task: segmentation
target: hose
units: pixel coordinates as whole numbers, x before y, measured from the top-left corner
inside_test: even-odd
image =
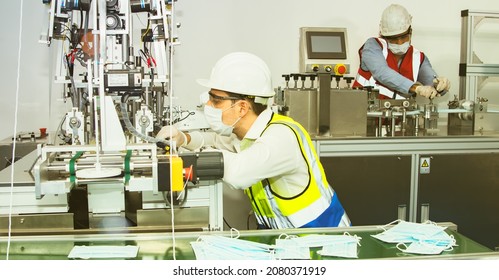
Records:
[[[163,139],[156,138],[145,135],[136,130],[135,128],[130,121],[129,118],[127,110],[126,103],[121,101],[120,105],[121,105],[122,118],[125,124],[127,129],[135,136],[147,142],[155,143],[160,146],[170,146],[170,141]]]

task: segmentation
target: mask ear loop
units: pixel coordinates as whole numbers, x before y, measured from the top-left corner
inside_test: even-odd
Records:
[[[240,233],[237,229],[233,228],[231,228],[230,231],[230,237],[233,238],[238,239],[240,237]],[[237,236],[235,237],[233,236],[233,232],[236,232],[237,234]]]
[[[451,240],[452,238],[452,243],[447,246],[443,251],[444,251],[448,252],[453,250],[455,246],[459,246],[456,243],[455,237],[452,235],[450,235]]]
[[[300,238],[296,235],[289,235],[285,233],[281,233],[277,239],[289,239]],[[271,255],[273,260],[277,260],[276,259],[280,260],[280,258],[277,258],[276,255],[276,246],[274,246],[270,249],[270,253]],[[297,252],[299,253],[300,251],[294,248],[288,247],[287,246],[286,250],[293,253]],[[285,238],[282,238],[283,237]]]
[[[455,248],[451,245],[448,246],[448,247],[443,250],[444,251],[448,252],[453,251],[453,248]]]
[[[436,226],[438,226],[438,224],[432,221],[428,220],[427,220],[423,223],[426,224],[430,224]]]
[[[389,223],[382,226],[377,226],[380,228],[384,230],[385,231],[387,231],[386,227],[387,227],[396,223],[399,223],[403,221],[404,220],[398,219],[396,220],[395,220]]]
[[[241,101],[237,101],[228,108],[223,110],[222,113],[232,108]],[[234,127],[242,118],[243,117],[238,117],[238,119],[231,125],[229,126],[233,128],[234,128]]]
[[[396,248],[403,252],[407,251],[408,247],[405,243],[398,243],[396,246]],[[402,246],[402,245],[406,248],[404,249],[403,249],[398,246]]]
[[[238,117],[238,119],[231,125],[230,125],[233,129],[234,127],[242,118],[243,117]]]
[[[285,233],[281,233],[278,237],[277,239],[287,239],[292,238],[287,234]],[[285,238],[282,238],[283,237]]]
[[[363,238],[356,235],[352,235],[348,232],[344,232],[343,235],[346,236],[352,237],[356,239],[357,240],[356,242],[358,246],[361,246],[360,240]]]

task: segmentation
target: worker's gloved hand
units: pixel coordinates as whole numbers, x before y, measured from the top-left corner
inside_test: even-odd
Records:
[[[447,78],[443,77],[438,77],[434,79],[433,82],[437,91],[437,92],[441,93],[442,92],[447,92],[450,88],[450,82]]]
[[[436,89],[432,86],[425,86],[421,85],[417,87],[416,87],[415,91],[417,95],[419,95],[427,98],[432,99],[438,95],[438,93]]]
[[[168,139],[176,142],[176,147],[180,147],[185,144],[187,144],[187,139],[185,134],[177,129],[175,126],[163,126],[156,136],[156,138],[161,139]]]

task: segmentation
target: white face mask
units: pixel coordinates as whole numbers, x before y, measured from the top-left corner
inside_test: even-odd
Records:
[[[320,255],[350,258],[357,258],[357,245],[360,245],[361,237],[353,236],[346,232],[342,235],[308,235],[300,237],[289,236],[284,239],[281,239],[282,234],[276,241],[275,252],[277,259],[310,259],[310,247],[322,247],[322,249],[316,252]]]
[[[196,242],[190,242],[197,260],[272,260],[274,257],[271,245],[236,238],[232,238],[221,236],[201,235]]]
[[[396,44],[388,43],[388,47],[391,52],[396,55],[401,55],[405,54],[408,50],[410,46],[410,45],[409,41],[406,42],[400,45]]]
[[[444,251],[452,251],[454,246],[456,245],[454,239],[454,242],[446,246],[437,246],[439,245],[423,242],[413,242],[408,245],[404,243],[397,243],[396,248],[405,253],[425,255],[436,255],[440,254]]]
[[[452,250],[453,246],[456,246],[456,241],[453,236],[446,233],[445,228],[437,225],[429,221],[421,224],[396,220],[388,225],[398,222],[398,224],[388,229],[382,228],[386,231],[372,236],[373,237],[387,243],[397,243],[397,248],[402,251],[407,253],[424,254],[439,254],[443,251]],[[403,243],[410,243],[410,245],[406,245]]]
[[[210,126],[211,129],[217,133],[223,136],[230,136],[232,133],[234,126],[241,118],[240,116],[231,126],[230,124],[230,126],[223,123],[222,118],[222,116],[223,112],[230,109],[238,103],[234,103],[233,105],[228,108],[224,110],[215,108],[211,106],[207,105],[204,106],[204,114],[207,121]]]

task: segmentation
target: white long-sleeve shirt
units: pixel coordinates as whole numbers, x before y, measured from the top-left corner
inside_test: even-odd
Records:
[[[234,135],[227,137],[221,136],[213,132],[190,132],[191,140],[185,148],[193,150],[206,146],[211,146],[222,151],[224,159],[224,182],[235,188],[242,189],[248,188],[258,181],[268,178],[272,178],[282,181],[275,185],[283,186],[276,192],[285,196],[293,196],[301,193],[308,184],[309,178],[308,169],[295,135],[289,127],[278,124],[272,125],[261,135],[272,116],[272,111],[268,109],[260,114],[241,142]],[[255,141],[249,148],[242,150],[241,146],[246,141]]]

